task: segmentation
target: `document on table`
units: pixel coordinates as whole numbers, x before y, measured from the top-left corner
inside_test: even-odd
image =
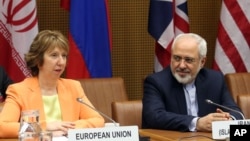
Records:
[[[53,141],[68,141],[68,138],[64,136],[60,136],[62,137],[53,137]]]

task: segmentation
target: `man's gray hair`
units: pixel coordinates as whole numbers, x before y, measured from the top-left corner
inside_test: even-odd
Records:
[[[194,33],[182,33],[178,35],[177,35],[174,40],[172,44],[171,50],[172,49],[173,49],[177,41],[181,38],[185,36],[189,36],[193,38],[197,41],[199,52],[199,54],[201,58],[206,57],[207,51],[207,43],[205,39],[199,35]]]

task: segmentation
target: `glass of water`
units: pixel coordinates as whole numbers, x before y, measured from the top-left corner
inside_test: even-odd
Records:
[[[39,135],[39,139],[41,139],[38,141],[52,141],[53,134],[51,133],[53,132],[47,131],[41,131]]]
[[[22,132],[24,133],[20,133],[19,136],[19,141],[39,141],[39,134],[35,132]]]

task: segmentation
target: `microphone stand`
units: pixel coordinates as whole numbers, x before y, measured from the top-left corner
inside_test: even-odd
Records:
[[[228,110],[231,111],[238,113],[242,116],[243,120],[245,120],[245,119],[244,115],[240,112],[231,108],[225,106],[215,103],[212,101],[208,99],[206,99],[206,101],[209,105],[210,104],[223,108]]]
[[[76,98],[76,99],[78,102],[87,106],[93,110],[97,112],[109,120],[117,127],[119,126],[114,120],[105,114],[91,106],[86,103],[80,98]]]

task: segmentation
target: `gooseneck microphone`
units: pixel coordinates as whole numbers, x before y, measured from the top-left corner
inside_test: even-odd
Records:
[[[86,103],[81,99],[83,98],[76,98],[76,99],[78,102],[87,106],[93,110],[97,112],[109,120],[117,127],[118,126],[116,122],[111,118],[105,114],[91,106]]]
[[[227,109],[227,110],[235,112],[240,114],[245,121],[245,118],[243,114],[241,112],[228,107],[215,103],[212,101],[208,99],[206,99],[206,101],[209,105],[210,104],[217,106],[221,108]]]

